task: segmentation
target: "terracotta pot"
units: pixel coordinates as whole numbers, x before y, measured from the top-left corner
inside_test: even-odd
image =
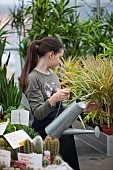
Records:
[[[108,135],[113,135],[113,123],[110,127],[109,129],[107,125],[103,125],[101,129],[102,129],[102,132]]]

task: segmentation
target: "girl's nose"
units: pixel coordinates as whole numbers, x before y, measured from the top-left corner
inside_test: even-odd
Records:
[[[59,66],[62,67],[63,67],[63,63],[60,59]]]

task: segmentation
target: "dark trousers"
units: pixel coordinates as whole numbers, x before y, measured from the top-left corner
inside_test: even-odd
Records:
[[[74,137],[73,135],[64,135],[59,139],[60,141],[60,154],[63,160],[68,163],[70,167],[71,167],[75,170],[80,170],[79,165],[77,154],[76,148],[75,144]]]

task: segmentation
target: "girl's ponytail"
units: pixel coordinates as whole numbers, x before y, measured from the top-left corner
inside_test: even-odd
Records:
[[[28,74],[36,67],[38,59],[38,50],[37,45],[38,47],[38,41],[34,40],[34,42],[33,40],[28,48],[27,52],[26,61],[23,69],[21,74],[20,81],[20,87],[21,87],[24,92],[27,87],[27,84]]]

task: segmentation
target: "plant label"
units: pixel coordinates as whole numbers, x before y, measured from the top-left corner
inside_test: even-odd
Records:
[[[15,124],[24,125],[28,126],[29,124],[29,111],[25,110],[12,110],[11,113],[11,124]]]
[[[13,149],[15,149],[19,147],[24,145],[24,141],[28,139],[30,142],[34,142],[33,141],[24,130],[20,130],[10,133],[4,135],[4,136],[8,142],[9,142]]]
[[[9,151],[4,150],[0,150],[0,164],[4,164],[5,166],[10,167],[11,157],[11,152]]]
[[[4,122],[0,123],[0,136],[3,135],[3,134],[5,131],[8,124],[8,122]]]
[[[32,168],[35,170],[39,169],[37,168],[42,168],[42,154],[38,154],[34,153],[30,154],[18,153],[18,160],[22,162],[24,162],[28,165],[26,166]]]

